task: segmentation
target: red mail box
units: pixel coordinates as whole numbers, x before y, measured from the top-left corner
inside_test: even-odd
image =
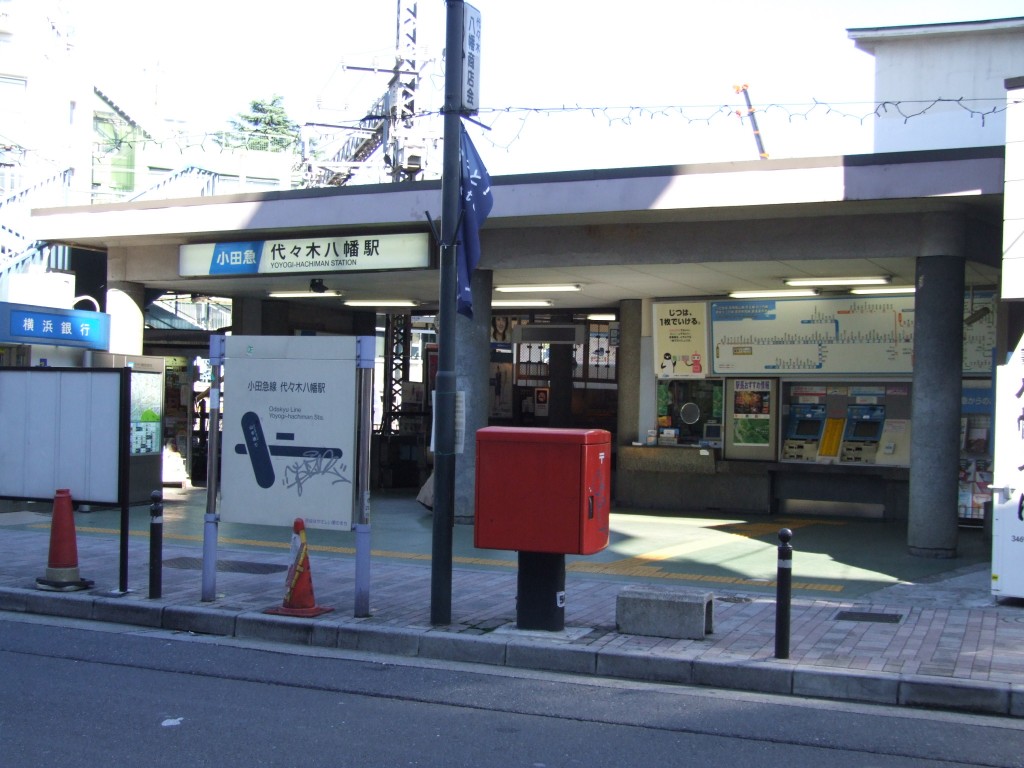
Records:
[[[474,540],[476,547],[538,553],[593,554],[605,548],[609,540],[611,461],[611,435],[607,430],[488,427],[477,431],[475,518]]]

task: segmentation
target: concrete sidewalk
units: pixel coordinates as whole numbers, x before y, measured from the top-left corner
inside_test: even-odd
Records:
[[[44,575],[49,541],[49,507],[24,504],[0,515],[0,610],[74,617],[175,630],[438,659],[845,700],[940,708],[1024,717],[1024,600],[992,600],[987,562],[977,555],[944,562],[905,560],[888,569],[865,560],[854,567],[833,552],[801,552],[801,542],[815,541],[809,528],[796,531],[789,659],[775,659],[775,548],[779,519],[745,521],[613,514],[613,551],[567,561],[565,632],[516,630],[516,554],[473,550],[470,527],[455,528],[451,625],[430,626],[430,517],[410,494],[379,495],[372,499],[371,617],[353,618],[355,581],[352,538],[309,530],[311,569],[317,603],[335,609],[312,620],[263,614],[263,610],[282,605],[290,530],[257,526],[220,526],[215,601],[201,602],[202,515],[206,491],[166,489],[161,598],[149,599],[148,507],[131,510],[127,593],[119,592],[120,551],[116,510],[74,514],[81,576],[96,583],[89,591],[58,593],[37,590],[34,579]],[[703,640],[679,640],[621,634],[616,631],[616,597],[623,587],[637,583],[699,586],[714,593],[714,631]],[[830,536],[838,549],[868,535],[878,558],[892,562],[904,545],[897,527],[851,523]],[[920,570],[913,579],[886,575],[901,570]],[[665,530],[684,542],[666,546]],[[981,531],[972,536],[965,549],[976,548]]]

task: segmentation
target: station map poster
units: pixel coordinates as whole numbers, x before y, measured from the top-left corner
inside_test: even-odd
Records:
[[[307,528],[351,530],[354,501],[357,385],[357,339],[353,337],[231,337],[226,339],[222,461],[222,519],[226,521],[291,526],[296,517],[304,519]]]
[[[707,305],[703,302],[654,302],[653,307],[654,365],[656,378],[663,379],[704,378],[707,374]]]
[[[806,374],[911,374],[913,365],[914,296],[834,298],[711,302],[712,371],[717,374],[734,375],[768,374],[777,375]],[[995,341],[995,296],[988,291],[964,298],[964,375],[990,375],[992,370],[992,351]]]

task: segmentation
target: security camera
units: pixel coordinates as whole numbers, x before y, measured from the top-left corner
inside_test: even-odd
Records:
[[[309,287],[311,292],[318,293],[323,293],[326,291],[326,287],[322,279],[316,278],[311,279]]]

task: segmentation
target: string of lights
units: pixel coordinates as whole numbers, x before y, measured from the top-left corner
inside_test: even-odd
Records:
[[[939,98],[928,100],[890,100],[867,103],[871,109],[853,110],[859,103],[832,103],[815,99],[808,104],[769,103],[752,107],[754,111],[760,113],[782,112],[791,121],[796,118],[808,119],[814,112],[822,112],[856,120],[861,123],[873,117],[886,117],[894,113],[906,122],[913,118],[923,116],[943,105],[954,105],[972,118],[979,117],[984,125],[985,117],[1007,111],[1006,98]],[[745,116],[749,111],[745,105],[704,105],[624,106],[618,107],[602,106],[564,105],[553,107],[482,107],[478,113],[481,118],[487,115],[527,113],[540,114],[577,113],[589,113],[594,116],[603,116],[611,123],[619,122],[629,125],[635,119],[666,117],[681,118],[689,123],[701,123],[710,124],[712,120],[721,117]]]
[[[979,120],[983,128],[991,117],[1005,112],[1008,108],[1005,97],[979,98],[972,99],[940,97],[928,100],[890,100],[871,102],[827,102],[815,98],[805,103],[767,103],[753,106],[753,112],[767,116],[779,114],[788,122],[807,121],[821,117],[834,117],[863,124],[870,119],[899,119],[906,123],[926,116],[944,108],[954,108],[963,112],[966,118]],[[537,116],[588,115],[609,125],[631,126],[640,122],[660,119],[681,121],[688,125],[710,125],[717,121],[731,119],[746,120],[750,111],[745,104],[700,105],[614,106],[599,106],[574,104],[548,106],[480,107],[476,119],[485,125],[496,118],[507,115],[519,117],[522,123],[507,144],[513,144],[525,128],[526,118]],[[119,137],[117,143],[132,146],[148,144],[169,145],[181,149],[202,148],[223,151],[252,147],[252,141],[241,138],[234,140],[228,138],[223,130],[181,134],[171,138]],[[371,114],[357,119],[336,122],[330,131],[320,131],[319,136],[343,135],[389,117]],[[412,121],[440,117],[441,110],[420,110],[411,116]],[[261,134],[257,139],[269,142],[290,137],[269,134]]]

